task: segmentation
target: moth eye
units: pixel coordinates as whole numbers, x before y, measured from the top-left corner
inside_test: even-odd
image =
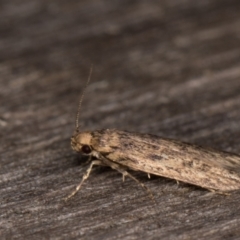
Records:
[[[81,149],[82,152],[86,154],[90,154],[92,150],[91,149],[88,145],[83,145]]]

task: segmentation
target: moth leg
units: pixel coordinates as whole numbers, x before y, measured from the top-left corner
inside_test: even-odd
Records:
[[[90,155],[87,160],[84,164],[83,166],[87,166],[92,160],[92,155]]]
[[[93,161],[92,161],[89,167],[83,176],[81,182],[79,183],[74,191],[63,200],[67,201],[68,200],[76,194],[80,189],[85,180],[89,177],[91,171],[93,166],[96,165],[106,165],[102,163],[103,162],[99,160],[95,160]]]
[[[227,192],[223,192],[213,189],[208,189],[210,192],[222,195],[228,196],[232,195],[231,194]]]
[[[125,170],[124,168],[117,164],[112,162],[107,159],[102,157],[105,164],[115,170],[122,174],[124,181],[126,176],[127,176],[134,180],[137,183],[143,188],[147,191],[150,196],[151,199],[155,202],[154,196],[153,195],[150,189],[136,178]]]
[[[151,191],[146,185],[141,182],[136,178],[125,170],[123,169],[118,165],[114,166],[111,166],[112,168],[116,170],[123,175],[123,179],[125,179],[126,176],[130,177],[132,179],[137,183],[143,188],[147,191],[150,196],[151,199],[154,200],[154,197]]]

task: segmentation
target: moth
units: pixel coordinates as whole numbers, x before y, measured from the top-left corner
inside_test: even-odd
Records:
[[[152,174],[172,179],[204,188],[213,191],[222,193],[240,189],[240,177],[239,173],[240,167],[240,156],[236,154],[206,148],[171,139],[164,138],[149,134],[136,133],[114,129],[108,129],[79,132],[79,112],[84,93],[90,78],[91,71],[86,85],[79,103],[78,113],[76,120],[76,129],[71,139],[71,145],[72,149],[81,154],[89,156],[89,160],[90,164],[80,183],[76,188],[66,199],[70,198],[77,193],[83,183],[89,176],[94,165],[108,166],[118,171],[123,175],[123,179],[127,176],[139,183],[144,188],[149,191],[147,187],[139,181],[126,170],[130,169],[144,172],[149,175]]]

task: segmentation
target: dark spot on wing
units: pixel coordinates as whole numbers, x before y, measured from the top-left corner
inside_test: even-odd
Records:
[[[155,160],[159,161],[157,160],[162,160],[163,158],[163,157],[155,154],[151,154],[147,156],[152,160],[157,161]]]
[[[151,145],[151,148],[155,150],[159,150],[159,146],[155,145]]]

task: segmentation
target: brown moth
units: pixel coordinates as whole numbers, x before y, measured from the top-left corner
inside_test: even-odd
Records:
[[[78,123],[79,119],[79,109],[76,121],[76,129],[74,134],[71,139],[71,143],[72,149],[81,154],[89,156],[90,165],[76,189],[65,199],[68,199],[75,195],[89,175],[93,166],[96,165],[108,166],[118,171],[123,175],[123,179],[127,176],[138,182],[143,187],[149,191],[147,187],[136,179],[136,178],[127,172],[127,169],[130,169],[144,172],[148,174],[152,174],[199,186],[208,190],[222,193],[239,189],[240,187],[240,156],[235,154],[206,148],[182,142],[153,135],[136,133],[114,129],[107,129],[101,130],[80,132]],[[79,105],[80,109],[81,104],[84,93],[83,92]],[[92,70],[91,70],[84,92],[89,81]],[[91,160],[93,156],[97,160]]]

